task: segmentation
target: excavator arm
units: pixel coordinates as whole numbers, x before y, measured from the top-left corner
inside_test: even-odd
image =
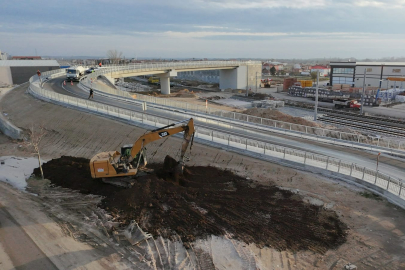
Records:
[[[184,157],[186,151],[195,131],[192,117],[190,119],[169,125],[152,131],[142,136],[136,141],[131,150],[131,155],[133,159],[142,149],[144,147],[148,144],[155,141],[184,131],[184,140],[182,145],[181,154],[181,162]],[[183,125],[177,126],[178,125],[186,122],[187,120],[187,124]]]

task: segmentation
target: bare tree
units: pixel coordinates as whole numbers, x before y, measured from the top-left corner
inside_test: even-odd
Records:
[[[42,179],[44,179],[44,176],[42,168],[40,152],[40,144],[42,139],[47,132],[43,125],[38,126],[34,126],[33,123],[31,127],[28,131],[28,138],[24,138],[23,146],[24,146],[32,153],[37,156]]]
[[[110,50],[107,52],[107,56],[112,62],[112,64],[119,64],[120,61],[122,57],[122,52],[118,52],[117,50]]]
[[[317,72],[311,72],[310,75],[312,80],[315,81],[317,78]]]

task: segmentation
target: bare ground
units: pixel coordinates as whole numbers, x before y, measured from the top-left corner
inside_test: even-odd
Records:
[[[307,120],[300,117],[296,117],[280,112],[280,111],[268,108],[251,108],[244,111],[242,112],[245,114],[274,120],[291,123],[295,124],[308,126],[315,127],[320,127],[320,125],[312,121]]]
[[[190,266],[198,260],[198,265],[207,265],[206,270],[214,265],[219,269],[245,269],[253,265],[261,269],[269,269],[278,267],[286,269],[341,269],[346,262],[354,263],[361,269],[398,269],[405,268],[405,212],[383,200],[375,200],[359,195],[360,190],[337,181],[316,175],[299,171],[205,146],[195,145],[189,165],[206,166],[210,165],[230,170],[244,177],[254,179],[265,185],[273,182],[282,187],[289,188],[302,195],[310,202],[335,211],[341,219],[350,229],[347,242],[335,250],[329,251],[322,255],[311,251],[294,252],[277,250],[270,248],[259,248],[254,245],[247,245],[234,240],[229,237],[218,238],[212,237],[196,243],[192,252],[179,251],[177,259],[173,260],[173,248],[177,247],[175,243],[164,240],[146,243],[136,248],[137,256],[125,253],[124,257],[139,262],[148,261],[153,262],[149,254],[154,254],[154,261],[161,266],[166,261],[170,266],[173,261]],[[8,113],[12,122],[22,128],[27,128],[32,122],[43,122],[50,132],[44,139],[43,155],[49,159],[67,155],[89,158],[99,151],[119,149],[120,145],[133,142],[144,130],[89,114],[79,112],[33,99],[22,88],[7,95],[0,104]],[[19,207],[12,215],[23,215],[27,212],[21,202],[35,200],[37,204],[29,204],[33,211],[39,208],[45,213],[62,224],[82,224],[78,229],[91,232],[95,227],[82,225],[84,218],[77,213],[77,207],[81,207],[81,211],[91,211],[85,203],[79,205],[80,199],[75,199],[75,203],[61,204],[61,200],[67,202],[76,196],[64,190],[57,196],[49,196],[53,193],[44,186],[44,194],[38,197],[33,197],[27,194],[21,194],[21,199],[16,200],[16,196],[9,196],[11,203]],[[180,147],[180,140],[171,137],[166,143],[153,145],[148,148],[149,161],[162,161],[167,154],[177,153]],[[1,155],[28,155],[18,149],[18,144],[5,140],[0,145]],[[34,232],[31,237],[40,243],[44,241],[47,233]],[[76,251],[74,245],[66,244],[66,250]],[[3,191],[0,198],[6,198],[7,191]],[[115,269],[120,269],[123,265],[114,264]],[[51,247],[60,242],[52,240]],[[216,256],[220,251],[223,256]],[[95,249],[89,245],[87,249]],[[181,258],[189,258],[187,262]],[[149,265],[145,262],[139,265]],[[165,251],[160,253],[155,250]]]

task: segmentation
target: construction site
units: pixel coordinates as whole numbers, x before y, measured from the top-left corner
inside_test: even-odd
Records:
[[[362,150],[361,134],[345,130],[344,134],[353,133],[359,146],[351,148],[317,141],[308,143],[319,150],[306,150],[302,167],[293,155],[288,135],[278,135],[275,130],[271,136],[282,136],[284,150],[277,151],[284,158],[267,157],[275,138],[263,145],[264,154],[254,153],[259,134],[243,141],[236,136],[247,136],[250,126],[236,125],[237,113],[262,120],[257,125],[269,125],[264,121],[276,121],[275,127],[294,130],[291,125],[315,131],[329,127],[300,117],[293,117],[276,110],[282,102],[268,108],[244,108],[221,103],[221,93],[191,95],[189,91],[179,91],[158,101],[155,97],[144,97],[141,121],[135,113],[125,120],[121,116],[130,108],[118,103],[121,98],[139,100],[142,95],[116,97],[119,90],[107,85],[104,80],[92,81],[95,99],[87,102],[88,91],[80,82],[66,84],[60,74],[54,73],[38,88],[34,80],[11,89],[1,90],[0,103],[3,124],[8,135],[0,134],[0,225],[0,269],[405,269],[404,242],[405,213],[400,204],[402,186],[393,176],[387,180],[390,187],[399,186],[399,199],[355,180],[355,167],[344,167],[344,161],[334,162],[332,154],[328,154],[325,171],[316,167],[314,154],[325,153],[343,153],[354,158],[364,157],[363,181],[367,172],[367,162],[374,159],[375,152]],[[216,130],[196,112],[188,113],[192,104],[196,109],[200,104],[212,110],[211,115],[233,114],[232,130]],[[402,156],[383,153],[380,158],[381,169],[400,174],[404,168]],[[28,145],[35,127],[45,131],[40,138],[41,168]],[[179,104],[188,97],[187,108],[166,109],[160,116],[158,104]],[[304,148],[306,138],[290,137]],[[97,110],[89,111],[91,102],[102,104]],[[258,97],[240,101],[252,103],[265,98]],[[116,115],[111,116],[113,106],[121,106]],[[376,172],[376,183],[385,179]],[[87,109],[79,108],[79,102],[86,103]],[[176,120],[175,115],[184,111],[184,116]],[[167,117],[164,122],[158,122],[158,117]],[[216,137],[227,131],[228,137]],[[234,134],[243,127],[245,133]],[[76,98],[78,103],[65,101]],[[345,170],[350,170],[350,175],[344,176]],[[107,117],[101,110],[109,110]],[[336,173],[328,173],[336,166]],[[55,96],[64,96],[56,102]],[[236,143],[244,145],[241,151]],[[53,94],[43,98],[48,91]],[[11,138],[17,133],[21,138]]]

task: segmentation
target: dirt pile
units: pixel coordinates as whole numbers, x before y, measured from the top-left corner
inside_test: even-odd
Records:
[[[273,100],[274,98],[271,94],[255,93],[250,93],[248,94],[249,98],[256,100]]]
[[[246,114],[264,118],[272,119],[275,120],[285,122],[302,125],[314,127],[319,127],[319,125],[311,121],[306,120],[300,117],[294,117],[276,110],[271,109],[269,108],[265,109],[257,108],[251,108],[246,110],[242,113]]]
[[[254,181],[245,179],[230,172],[211,167],[186,167],[179,185],[169,180],[170,176],[165,172],[176,163],[169,158],[164,166],[154,164],[155,173],[138,178],[132,188],[125,189],[102,183],[100,179],[91,179],[89,168],[89,160],[81,158],[62,157],[43,164],[45,177],[55,185],[78,190],[83,193],[90,193],[105,196],[101,207],[109,211],[124,224],[128,224],[131,220],[136,220],[144,230],[155,236],[161,235],[169,239],[174,232],[181,236],[183,242],[191,242],[197,238],[202,238],[208,235],[222,235],[227,234],[246,243],[254,243],[260,247],[269,246],[281,250],[289,249],[294,251],[303,250],[311,250],[322,253],[337,247],[346,241],[346,225],[342,223],[334,212],[320,207],[304,203],[299,195],[273,186],[263,186]],[[38,175],[40,170],[36,169],[34,173]],[[171,166],[167,166],[171,162]]]
[[[217,100],[224,99],[224,97],[216,96],[209,96],[211,97],[201,98],[199,99],[212,100]]]
[[[195,93],[192,90],[191,92],[187,89],[183,89],[181,90],[180,90],[174,93],[173,94],[174,97],[185,97],[189,98],[192,97],[196,97]]]

